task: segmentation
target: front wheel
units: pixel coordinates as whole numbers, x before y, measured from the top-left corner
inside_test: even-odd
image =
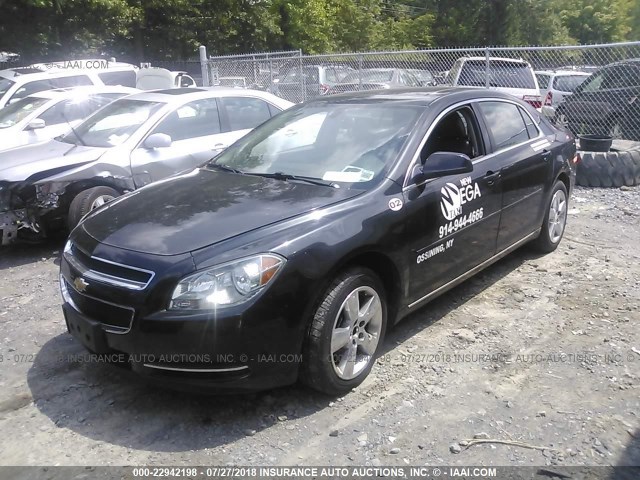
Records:
[[[360,384],[369,374],[383,341],[387,320],[387,309],[384,290],[380,281],[374,273],[362,267],[348,270],[337,277],[324,294],[322,302],[316,311],[308,333],[303,354],[303,362],[301,380],[309,386],[323,393],[334,395],[344,394]]]
[[[118,197],[120,193],[112,188],[103,186],[88,189],[81,192],[75,196],[70,205],[67,222],[69,231],[73,230],[78,224],[84,216],[93,210]]]
[[[532,242],[532,246],[537,250],[544,253],[549,253],[555,250],[559,244],[563,236],[566,224],[568,208],[568,194],[565,184],[561,181],[557,181],[553,189],[548,203],[544,220],[542,226],[540,235]]]

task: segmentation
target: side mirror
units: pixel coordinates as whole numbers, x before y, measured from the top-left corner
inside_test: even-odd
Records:
[[[30,121],[25,128],[25,130],[36,130],[40,129],[45,128],[46,124],[44,120],[40,119],[35,119],[31,121]]]
[[[165,148],[171,146],[172,140],[170,136],[162,133],[155,133],[146,138],[147,139],[143,142],[143,146],[148,149]]]
[[[435,152],[428,157],[424,165],[420,166],[416,166],[416,171],[414,175],[414,179],[415,183],[420,183],[428,179],[473,172],[473,165],[469,157],[464,154],[453,152]]]

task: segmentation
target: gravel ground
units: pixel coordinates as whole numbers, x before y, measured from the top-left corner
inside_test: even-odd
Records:
[[[221,465],[232,464],[255,465],[640,465],[640,188],[620,190],[575,189],[567,232],[559,250],[542,258],[521,249],[404,320],[388,335],[384,353],[365,384],[343,398],[327,398],[297,386],[246,396],[205,397],[148,387],[126,370],[109,365],[67,360],[85,352],[66,332],[58,292],[58,258],[63,245],[60,241],[41,246],[21,246],[0,251],[0,465]]]

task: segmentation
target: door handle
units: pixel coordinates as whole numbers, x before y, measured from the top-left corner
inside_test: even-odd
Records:
[[[546,149],[545,148],[542,152],[542,157],[545,162],[549,160],[551,156],[551,151]]]
[[[484,177],[486,181],[487,185],[492,186],[496,184],[500,179],[501,175],[499,171],[498,172],[488,171],[485,175]]]

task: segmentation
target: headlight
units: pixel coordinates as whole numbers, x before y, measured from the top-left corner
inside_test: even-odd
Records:
[[[241,259],[198,272],[183,279],[173,291],[169,308],[171,310],[204,310],[240,304],[248,300],[272,281],[285,263],[284,258],[274,254],[263,254]]]

